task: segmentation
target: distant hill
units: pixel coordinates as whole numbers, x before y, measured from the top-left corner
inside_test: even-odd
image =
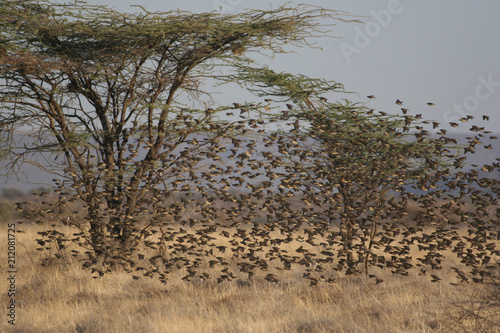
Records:
[[[4,188],[16,188],[24,192],[28,192],[34,189],[40,188],[42,186],[48,186],[52,185],[51,179],[55,177],[48,173],[42,171],[31,165],[27,164],[23,166],[18,174],[19,180],[14,176],[9,179],[4,176],[0,176],[0,191]],[[467,153],[469,168],[471,164],[476,164],[480,166],[493,163],[495,159],[500,157],[500,142],[497,140],[489,140],[489,136],[496,136],[500,137],[500,134],[485,134],[483,140],[482,139],[483,145],[476,146],[476,152],[473,154]],[[464,134],[458,133],[449,135],[459,140],[459,143],[463,144],[467,142],[467,137],[472,135],[473,133]],[[483,149],[484,145],[488,145],[492,143],[492,149]],[[5,173],[5,165],[1,165],[2,170],[1,174]],[[256,150],[259,151],[259,146],[256,146]]]

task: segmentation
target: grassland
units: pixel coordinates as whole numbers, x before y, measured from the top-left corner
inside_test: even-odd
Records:
[[[499,286],[466,284],[454,286],[445,278],[440,283],[431,283],[429,278],[414,273],[408,277],[394,276],[390,273],[377,273],[385,282],[376,285],[374,280],[360,276],[338,277],[334,283],[311,287],[296,270],[287,271],[281,282],[271,283],[258,276],[250,282],[236,279],[231,282],[223,282],[195,280],[188,282],[181,280],[185,273],[181,270],[171,275],[167,283],[145,277],[135,280],[126,272],[114,272],[95,279],[88,270],[82,270],[79,260],[70,256],[63,260],[46,260],[46,255],[36,250],[36,226],[18,226],[24,233],[16,233],[16,326],[8,324],[7,311],[9,282],[3,273],[0,285],[2,310],[1,332],[266,332],[488,332],[499,331]],[[7,231],[3,225],[0,235],[2,272],[6,272],[7,258]]]

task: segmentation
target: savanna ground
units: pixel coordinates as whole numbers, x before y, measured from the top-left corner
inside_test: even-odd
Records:
[[[280,282],[272,283],[257,275],[250,282],[236,279],[230,282],[205,281],[201,280],[183,281],[184,270],[171,274],[166,285],[154,278],[141,277],[137,280],[125,272],[114,272],[95,279],[89,270],[82,270],[78,257],[67,256],[63,259],[47,259],[47,253],[37,251],[37,231],[44,230],[47,226],[22,224],[17,226],[16,241],[16,326],[8,324],[7,311],[9,282],[3,274],[0,284],[2,309],[0,332],[301,332],[500,332],[500,286],[496,283],[479,285],[473,284],[450,285],[453,275],[447,265],[441,273],[443,280],[433,284],[429,278],[414,272],[407,277],[393,275],[389,272],[376,272],[385,281],[379,284],[364,276],[337,276],[335,283],[323,283],[313,287],[306,280],[301,278],[302,272],[293,269],[282,273]],[[7,227],[2,224],[0,260],[4,273],[7,263]]]

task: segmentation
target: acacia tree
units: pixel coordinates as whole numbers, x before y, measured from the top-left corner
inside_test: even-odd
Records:
[[[346,274],[355,274],[364,271],[368,276],[369,266],[391,267],[394,273],[406,274],[411,267],[426,265],[439,270],[442,256],[433,251],[455,248],[461,261],[472,268],[475,279],[482,280],[482,276],[490,273],[487,269],[489,258],[497,256],[498,251],[494,245],[498,237],[498,203],[497,178],[488,175],[500,167],[499,162],[480,167],[486,176],[480,177],[477,169],[464,170],[465,158],[464,151],[474,153],[476,145],[481,145],[483,134],[469,138],[465,145],[459,145],[457,139],[447,136],[445,128],[438,131],[439,123],[421,119],[421,115],[411,115],[405,108],[401,115],[378,112],[363,105],[349,102],[329,102],[324,96],[342,91],[342,84],[285,73],[276,73],[268,68],[255,68],[242,65],[237,68],[238,75],[227,79],[253,83],[250,90],[262,97],[266,96],[290,104],[280,117],[287,124],[271,135],[277,138],[280,153],[279,158],[288,161],[282,164],[289,170],[278,177],[280,186],[296,194],[303,192],[302,202],[317,207],[292,222],[297,228],[304,220],[314,226],[316,234],[330,233],[330,240],[340,243],[337,270],[346,269]],[[411,258],[409,244],[416,244],[423,250],[423,257]],[[419,211],[412,222],[402,220],[416,204]],[[477,237],[471,238],[457,236],[458,225]],[[293,208],[281,204],[280,216],[293,214]],[[463,242],[468,242],[470,255],[464,256]],[[471,132],[488,132],[472,125]],[[337,225],[337,230],[330,230],[329,225]],[[461,120],[466,122],[474,117],[470,116]],[[487,252],[483,249],[487,243],[490,247]],[[430,235],[425,233],[435,229]]]
[[[179,103],[186,98],[197,100],[203,96],[202,81],[209,79],[220,66],[230,66],[250,52],[282,53],[284,44],[305,46],[309,37],[325,33],[325,27],[317,22],[319,18],[342,19],[336,12],[303,6],[298,8],[279,7],[273,10],[253,10],[234,15],[220,15],[215,13],[193,14],[179,11],[129,14],[121,13],[105,7],[74,4],[41,3],[27,0],[7,0],[0,3],[0,78],[2,91],[0,101],[3,109],[0,122],[4,134],[9,134],[12,141],[15,132],[23,131],[32,136],[31,142],[10,150],[11,157],[9,166],[13,171],[21,161],[29,160],[31,154],[50,153],[50,165],[45,167],[60,175],[59,185],[73,188],[86,205],[93,249],[98,257],[106,253],[106,237],[108,231],[126,252],[132,249],[137,230],[134,226],[134,216],[162,199],[151,200],[151,196],[162,183],[168,191],[177,177],[194,168],[201,161],[200,149],[214,144],[217,138],[238,128],[218,116],[220,112],[231,107],[195,109]],[[203,141],[193,140],[194,134],[202,135]]]

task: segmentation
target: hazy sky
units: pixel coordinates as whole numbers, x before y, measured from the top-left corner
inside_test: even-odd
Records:
[[[303,3],[346,12],[350,14],[363,17],[364,23],[359,24],[338,22],[332,33],[339,38],[318,38],[317,43],[322,49],[298,49],[296,54],[279,55],[273,60],[266,60],[270,67],[278,71],[285,71],[334,80],[344,84],[347,90],[360,93],[349,97],[352,101],[368,101],[366,95],[375,95],[368,105],[379,110],[398,113],[401,107],[395,104],[396,99],[401,99],[412,114],[420,113],[426,118],[446,124],[468,114],[475,115],[474,124],[485,127],[494,132],[500,132],[500,0],[469,1],[459,0],[421,0],[319,1],[306,0],[300,1],[228,0],[189,0],[185,1],[163,0],[86,0],[90,4],[98,4],[111,6],[120,11],[138,11],[130,5],[139,3],[150,11],[166,11],[178,9],[199,13],[221,10],[225,13],[237,13],[248,8],[270,9],[287,3],[291,6]],[[222,103],[231,103],[235,97],[231,90],[215,98]],[[490,116],[490,122],[481,121],[483,113]],[[426,102],[434,102],[435,106],[427,106]],[[0,188],[6,186],[1,181]]]
[[[227,13],[237,13],[248,8],[268,9],[288,3],[292,6],[303,3],[346,12],[352,15],[362,16],[364,23],[360,24],[339,22],[332,30],[337,39],[326,38],[318,39],[316,44],[323,49],[297,49],[298,54],[280,55],[268,63],[276,71],[286,71],[343,82],[347,90],[359,93],[360,100],[365,101],[367,95],[375,95],[376,99],[370,101],[369,105],[384,111],[399,112],[400,107],[394,104],[396,99],[402,100],[405,107],[410,109],[412,114],[422,113],[424,117],[446,124],[468,114],[474,115],[478,125],[487,127],[494,131],[500,131],[500,0],[471,1],[457,0],[443,0],[439,1],[421,0],[319,1],[210,0],[204,1],[145,0],[139,2],[149,11],[167,11],[177,9],[199,12],[221,11]],[[129,5],[137,4],[138,0],[90,0],[86,3],[109,5],[120,11],[137,11]],[[480,121],[484,113],[491,117],[488,123]],[[427,101],[435,103],[433,107],[426,106]],[[218,100],[225,102],[226,97],[221,95]],[[350,96],[353,101],[358,96]]]

